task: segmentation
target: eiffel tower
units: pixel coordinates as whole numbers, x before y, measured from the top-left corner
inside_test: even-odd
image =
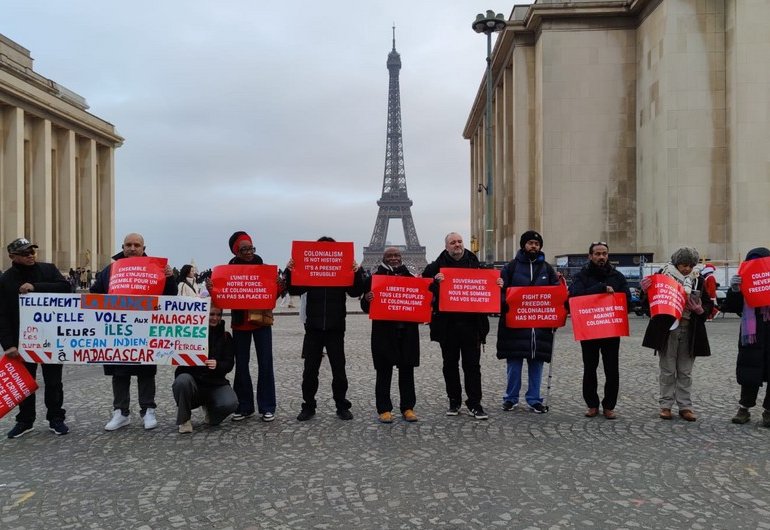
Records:
[[[364,248],[364,259],[362,265],[365,270],[374,269],[381,261],[386,244],[390,219],[401,219],[406,245],[392,245],[401,249],[403,262],[413,273],[419,274],[426,265],[426,249],[419,242],[411,212],[412,201],[408,198],[404,165],[400,101],[399,75],[401,60],[395,46],[395,25],[393,31],[393,47],[387,58],[387,67],[389,74],[388,112],[384,176],[381,199],[376,202],[379,208],[370,244]]]

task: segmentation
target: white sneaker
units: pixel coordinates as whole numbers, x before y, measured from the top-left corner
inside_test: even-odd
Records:
[[[124,416],[119,408],[114,410],[112,419],[105,425],[105,430],[109,431],[113,431],[128,425],[130,424],[130,416]]]
[[[143,420],[145,429],[148,430],[156,428],[158,424],[154,408],[148,408],[145,413]]]
[[[202,411],[203,409],[204,415],[204,421],[203,419],[204,424],[208,425],[212,424],[211,423],[209,412],[207,407],[203,406],[201,406]]]
[[[193,433],[193,428],[192,424],[190,420],[188,420],[188,421],[178,426],[178,432],[181,434]]]

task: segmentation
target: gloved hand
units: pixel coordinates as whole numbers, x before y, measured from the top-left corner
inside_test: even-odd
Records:
[[[640,280],[640,286],[642,290],[647,291],[652,284],[652,281],[650,277],[645,277]]]
[[[740,291],[742,280],[741,276],[740,276],[736,274],[731,277],[730,282],[730,287],[733,292],[736,292]]]

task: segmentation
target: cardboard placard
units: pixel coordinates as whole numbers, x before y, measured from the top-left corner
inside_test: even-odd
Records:
[[[562,284],[553,286],[508,287],[506,294],[506,301],[509,308],[505,318],[506,326],[512,328],[555,328],[564,326],[566,322],[567,312],[564,304],[568,297],[568,291]]]
[[[0,419],[16,407],[22,401],[28,397],[37,390],[38,386],[35,380],[26,368],[22,359],[18,358],[10,358],[4,354],[0,359]]]
[[[770,257],[765,257],[742,262],[739,267],[738,273],[741,277],[741,291],[746,302],[752,307],[762,307],[770,305]]]
[[[162,295],[166,282],[165,269],[167,262],[167,258],[149,257],[130,257],[117,260],[111,266],[110,279],[108,293],[113,294],[142,295]]]
[[[625,336],[629,336],[629,326],[627,306],[627,299],[625,293],[601,294],[570,297],[569,302],[575,340],[581,341]]]
[[[369,313],[370,320],[383,320],[426,323],[431,321],[431,311],[432,294],[429,287],[433,280],[426,278],[417,278],[400,276],[378,275],[373,275],[371,290],[374,296],[370,304]]]
[[[672,317],[676,320],[681,319],[686,300],[685,292],[683,286],[672,277],[662,274],[654,274],[649,277],[652,283],[647,291],[651,318],[661,315],[667,315]]]
[[[496,284],[500,276],[500,271],[493,269],[441,268],[440,272],[444,275],[444,280],[439,283],[439,311],[453,312],[486,313],[498,313],[500,309],[501,288]]]
[[[215,266],[212,271],[211,280],[213,285],[210,294],[215,306],[225,309],[271,309],[275,307],[278,287],[277,282],[277,266],[273,265],[225,265]]]
[[[353,285],[354,281],[353,265],[354,261],[354,247],[352,242],[325,242],[293,241],[291,255],[294,262],[294,268],[291,274],[291,284],[297,286],[346,287]]]

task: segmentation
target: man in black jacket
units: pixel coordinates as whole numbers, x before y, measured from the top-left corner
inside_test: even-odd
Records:
[[[304,362],[302,381],[303,404],[297,420],[306,421],[314,417],[317,404],[315,397],[319,384],[318,376],[324,347],[328,356],[332,372],[332,389],[338,418],[350,421],[353,417],[350,411],[351,403],[346,398],[348,382],[345,370],[344,340],[346,316],[346,296],[357,297],[363,295],[364,271],[354,262],[354,284],[348,287],[311,287],[291,285],[291,275],[294,268],[294,261],[290,260],[287,264],[285,271],[286,286],[290,295],[306,295],[306,309],[305,334],[302,351]],[[318,238],[319,242],[335,242],[331,237]]]
[[[600,354],[603,362],[605,377],[604,397],[601,403],[604,417],[611,420],[617,417],[614,411],[617,401],[619,386],[619,351],[620,337],[605,338],[581,341],[581,345],[584,368],[583,377],[583,396],[588,408],[585,417],[596,417],[599,411],[599,398],[597,392],[597,371]],[[630,308],[631,295],[625,276],[609,263],[608,244],[600,241],[589,244],[589,261],[575,276],[569,289],[570,297],[606,293],[625,293],[628,308]]]
[[[476,256],[464,248],[462,236],[455,231],[445,236],[445,249],[434,262],[427,265],[421,276],[434,279],[431,289],[434,294],[433,312],[430,327],[431,340],[439,343],[442,351],[443,365],[442,369],[449,403],[447,416],[455,416],[459,414],[462,402],[462,389],[458,364],[461,358],[467,397],[466,403],[470,415],[479,420],[486,420],[488,417],[481,405],[482,393],[480,364],[481,344],[485,343],[489,328],[488,315],[479,313],[445,312],[439,311],[439,294],[440,284],[444,279],[441,268],[479,268],[479,262]]]
[[[56,266],[50,263],[36,262],[36,251],[38,247],[25,238],[17,238],[6,247],[12,263],[10,268],[0,276],[0,344],[8,357],[18,357],[19,325],[20,321],[19,304],[19,295],[35,292],[64,293],[71,292],[70,284],[62,275]],[[59,364],[42,364],[42,374],[45,385],[44,398],[50,430],[58,435],[66,435],[69,430],[64,421],[62,373],[63,366]],[[35,420],[35,393],[20,403],[15,425],[7,434],[8,438],[18,438],[31,431]],[[36,376],[37,364],[25,362],[25,366],[32,376]]]

